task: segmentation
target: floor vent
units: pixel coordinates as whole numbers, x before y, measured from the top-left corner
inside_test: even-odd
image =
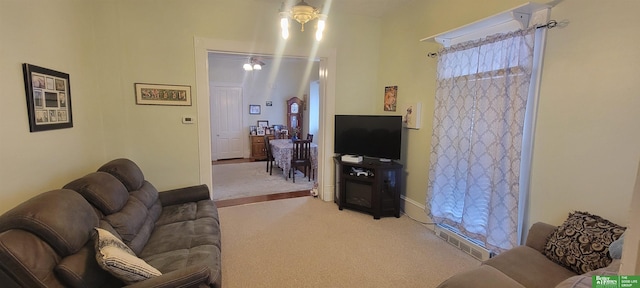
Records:
[[[442,239],[452,245],[456,247],[475,258],[481,261],[485,261],[492,257],[492,253],[473,240],[456,232],[455,233],[455,229],[445,225],[439,224],[435,226],[435,234]]]

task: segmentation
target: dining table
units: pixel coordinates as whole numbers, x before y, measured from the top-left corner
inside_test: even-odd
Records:
[[[272,154],[276,165],[283,169],[283,175],[288,181],[289,170],[291,166],[291,161],[293,149],[293,141],[290,139],[275,139],[269,141],[270,143]],[[311,158],[311,162],[312,168],[310,173],[314,173],[314,171],[317,171],[318,163],[317,159],[318,151],[318,147],[316,143],[311,143],[311,152],[310,150]]]

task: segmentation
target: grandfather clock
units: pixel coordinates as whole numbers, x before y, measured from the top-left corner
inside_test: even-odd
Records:
[[[295,134],[299,139],[302,137],[303,121],[303,101],[297,97],[293,97],[287,101],[287,127],[292,138]]]

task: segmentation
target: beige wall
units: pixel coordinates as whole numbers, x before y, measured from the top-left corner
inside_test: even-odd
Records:
[[[314,33],[296,31],[300,26],[293,25],[290,39],[285,43],[280,42],[277,10],[281,4],[262,1],[196,0],[187,2],[179,0],[103,0],[89,1],[73,0],[45,1],[0,0],[1,88],[4,102],[0,109],[1,124],[0,212],[42,191],[57,188],[74,179],[96,169],[104,162],[117,157],[128,157],[140,165],[147,179],[161,190],[200,183],[198,125],[182,125],[182,115],[197,115],[196,87],[194,53],[194,37],[246,43],[255,43],[256,47],[272,47],[273,51],[307,50],[311,56],[315,50]],[[380,19],[330,12],[330,21],[320,48],[336,51],[337,65],[335,72],[336,105],[341,113],[372,113],[374,105],[368,98],[376,91],[380,34]],[[75,128],[29,134],[21,66],[25,62],[70,73]],[[188,107],[135,105],[133,84],[138,82],[191,85],[195,104]]]
[[[199,183],[197,125],[182,125],[180,116],[197,114],[197,100],[192,107],[148,106],[135,105],[132,83],[139,82],[191,85],[195,93],[194,37],[255,43],[285,51],[287,46],[313,50],[313,33],[294,33],[285,46],[278,41],[277,21],[276,6],[259,1],[207,0],[194,1],[110,0],[84,1],[75,0],[45,1],[0,0],[0,85],[3,104],[0,108],[0,212],[41,191],[57,188],[69,181],[95,169],[106,160],[116,157],[130,157],[141,165],[148,179],[161,190]],[[551,18],[568,21],[568,26],[548,31],[534,154],[529,221],[561,222],[570,210],[592,211],[621,224],[626,222],[635,169],[639,156],[640,132],[637,128],[640,118],[637,76],[640,68],[637,50],[640,43],[633,30],[640,23],[633,13],[639,9],[640,2],[629,0],[609,1],[605,7],[597,0],[564,0],[553,9]],[[425,53],[437,50],[437,45],[417,42],[422,38],[466,24],[526,2],[510,0],[477,1],[459,0],[416,1],[381,20],[332,12],[322,46],[337,50],[335,111],[339,114],[382,114],[382,93],[384,86],[399,85],[399,105],[415,100],[423,103],[422,130],[406,130],[403,157],[407,169],[406,196],[413,204],[424,205],[436,61],[425,57]],[[24,62],[70,73],[74,128],[29,134],[21,66]]]
[[[552,9],[551,18],[567,23],[566,27],[556,28],[548,32],[542,79],[534,149],[529,208],[527,222],[543,221],[560,224],[571,210],[589,211],[623,225],[627,225],[629,207],[637,163],[640,158],[640,99],[638,92],[640,85],[636,78],[640,73],[639,39],[634,31],[640,24],[635,12],[640,8],[640,2],[632,0],[609,1],[603,6],[602,1],[564,0]],[[383,22],[378,89],[390,84],[399,85],[399,104],[416,101],[423,102],[423,129],[407,131],[403,158],[407,168],[407,186],[406,197],[418,204],[425,204],[435,82],[436,60],[424,56],[428,52],[435,52],[439,48],[436,44],[418,43],[419,39],[452,29],[522,4],[527,1],[453,1],[418,1],[389,15]],[[418,217],[425,218],[424,213],[414,207],[407,207]],[[375,108],[382,112],[381,103]]]
[[[0,88],[0,98],[3,102],[0,106],[0,213],[28,198],[47,190],[58,188],[72,180],[96,169],[105,158],[104,136],[102,128],[101,108],[95,98],[96,79],[93,75],[94,54],[92,7],[88,1],[26,1],[0,0]],[[25,91],[22,68],[23,62],[70,74],[70,93],[73,112],[74,128],[30,133],[26,106]]]

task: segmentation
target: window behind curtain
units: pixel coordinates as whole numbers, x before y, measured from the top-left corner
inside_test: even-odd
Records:
[[[535,27],[510,33],[494,35],[481,40],[462,43],[444,49],[439,52],[436,95],[426,210],[428,214],[434,221],[452,226],[464,235],[481,241],[487,249],[499,252],[518,245],[518,231],[521,224],[520,210],[521,166],[523,140],[529,137],[524,132],[530,133],[532,129],[524,129],[533,74]],[[523,164],[528,167],[529,161]]]

